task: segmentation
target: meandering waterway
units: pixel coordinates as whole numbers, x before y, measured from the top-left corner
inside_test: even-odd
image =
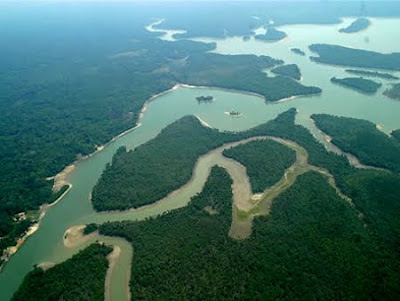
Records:
[[[400,19],[373,19],[371,27],[359,34],[345,35],[336,32],[343,25],[298,25],[284,26],[280,28],[288,34],[288,38],[278,43],[268,43],[252,40],[244,42],[241,37],[218,40],[204,38],[200,40],[217,42],[216,52],[227,54],[246,54],[268,55],[299,65],[304,78],[302,84],[320,86],[324,90],[320,96],[304,97],[285,102],[266,104],[261,97],[216,89],[181,87],[158,97],[147,105],[147,111],[140,120],[142,126],[113,141],[102,150],[89,158],[79,162],[65,179],[74,186],[69,193],[55,206],[51,207],[41,222],[40,229],[32,235],[6,265],[0,274],[0,300],[9,300],[27,272],[31,270],[33,265],[44,262],[61,262],[94,241],[95,237],[74,248],[65,248],[63,240],[65,231],[75,225],[84,224],[89,221],[102,222],[107,220],[142,219],[184,205],[184,201],[202,189],[207,173],[207,165],[197,167],[196,176],[178,196],[170,196],[169,200],[141,210],[104,215],[94,212],[89,199],[90,193],[106,164],[111,161],[112,156],[121,145],[132,149],[154,137],[167,125],[188,114],[196,115],[212,127],[222,130],[242,131],[275,118],[278,114],[292,107],[296,107],[299,111],[296,122],[305,126],[325,144],[325,139],[312,125],[309,116],[314,113],[325,113],[366,119],[381,125],[385,133],[400,127],[400,102],[388,99],[381,95],[382,90],[376,95],[364,95],[330,83],[330,78],[347,76],[343,68],[318,64],[309,61],[307,45],[314,43],[328,43],[374,50],[384,52],[400,51],[396,30],[400,25]],[[102,238],[105,242],[120,246],[121,254],[116,264],[130,265],[131,253],[127,242],[112,238]],[[125,279],[126,275],[115,276],[115,284],[111,283],[111,287],[116,287],[109,293],[117,298],[121,298],[121,282],[126,287]],[[213,96],[215,101],[208,104],[198,104],[195,97],[207,94]],[[301,48],[308,54],[304,58],[289,51],[293,47]],[[223,113],[231,110],[243,113],[243,118],[233,118]],[[392,81],[382,81],[386,87]]]

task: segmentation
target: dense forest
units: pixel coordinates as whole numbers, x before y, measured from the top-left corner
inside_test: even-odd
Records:
[[[391,74],[387,73],[373,71],[359,70],[349,69],[344,70],[349,73],[363,76],[374,77],[385,79],[399,79],[399,78]]]
[[[400,100],[400,84],[393,84],[391,88],[387,90],[383,93],[384,95],[393,99]]]
[[[232,240],[227,235],[231,220],[231,182],[227,173],[219,168],[214,168],[202,192],[193,198],[187,207],[141,222],[106,223],[100,227],[101,234],[124,237],[131,242],[134,249],[131,288],[133,298],[143,300],[161,299],[166,300],[196,300],[200,299],[215,300],[307,300],[315,298],[323,300],[343,300],[360,299],[367,300],[382,297],[374,277],[379,277],[379,261],[374,260],[374,243],[354,209],[341,199],[322,176],[312,173],[305,174],[287,191],[275,200],[270,217],[256,218],[251,237],[243,241]],[[211,215],[203,209],[207,206],[213,206],[218,213]]]
[[[89,18],[80,18],[74,9],[66,7],[61,14],[55,7],[37,8],[23,12],[32,17],[32,28],[25,28],[20,21],[14,28],[16,34],[11,36],[0,27],[0,31],[10,42],[0,57],[0,83],[2,87],[0,98],[0,200],[0,253],[9,246],[15,245],[17,240],[29,227],[32,221],[17,222],[13,217],[18,213],[37,209],[41,204],[53,201],[58,196],[52,194],[53,181],[45,179],[53,176],[75,160],[91,153],[120,133],[134,126],[138,120],[140,110],[147,99],[180,83],[207,85],[255,92],[264,95],[267,100],[277,100],[295,95],[319,93],[320,89],[313,87],[306,87],[288,78],[269,78],[260,70],[284,63],[265,56],[258,57],[251,55],[229,56],[207,53],[216,45],[184,40],[173,42],[158,40],[157,34],[146,31],[144,27],[155,10],[145,11],[133,19],[130,13],[113,7],[121,16],[116,24],[106,30],[99,30],[109,18],[110,8],[100,6],[94,15],[88,7],[82,7],[81,13],[87,12]],[[39,35],[42,28],[47,28],[46,39]],[[65,24],[74,24],[70,27],[65,28]],[[7,10],[0,12],[7,15]],[[14,16],[11,8],[10,16]],[[49,45],[50,39],[55,41]],[[60,31],[64,36],[61,40]]]
[[[336,144],[342,151],[354,154],[363,164],[384,168],[399,173],[400,171],[400,143],[395,139],[387,135],[376,128],[376,125],[368,121],[352,118],[334,116],[323,114],[311,115],[318,128],[332,137],[332,143]]]
[[[255,39],[274,42],[275,41],[279,41],[287,37],[287,35],[285,32],[278,30],[277,29],[273,27],[269,27],[268,29],[267,27],[267,32],[264,34],[255,35]]]
[[[166,196],[171,192],[186,184],[190,179],[196,162],[200,156],[217,147],[236,138],[236,134],[222,133],[216,130],[205,127],[193,116],[187,116],[166,127],[157,137],[131,151],[127,152],[125,148],[120,148],[114,156],[111,164],[108,164],[101,177],[93,190],[92,197],[93,206],[97,210],[122,210],[141,206],[152,203]]]
[[[269,122],[241,134],[240,139],[256,135],[271,135],[293,140],[305,148],[309,154],[310,163],[327,169],[333,174],[340,189],[353,199],[354,208],[338,196],[323,176],[313,173],[300,176],[292,187],[274,200],[270,216],[257,218],[254,222],[252,235],[244,241],[235,241],[228,237],[232,214],[232,204],[231,179],[223,169],[214,167],[201,193],[193,197],[188,206],[141,222],[127,222],[108,223],[100,226],[100,232],[105,235],[127,238],[133,245],[135,263],[132,267],[131,290],[134,299],[189,299],[232,300],[232,295],[237,300],[300,300],[318,298],[324,300],[390,300],[399,295],[400,261],[398,250],[400,243],[400,227],[397,215],[400,209],[400,176],[388,172],[372,170],[358,170],[350,166],[346,158],[327,151],[305,128],[294,123],[296,111],[291,109]]]
[[[366,18],[358,18],[347,27],[345,28],[340,29],[339,32],[344,33],[354,33],[359,32],[366,29],[370,26],[371,22]]]
[[[311,60],[321,63],[336,65],[349,66],[367,68],[391,70],[396,71],[400,71],[400,53],[394,53],[386,54],[370,51],[345,47],[336,45],[320,44],[313,44],[308,48],[319,55],[319,57],[311,57]]]
[[[393,131],[392,130],[391,135],[400,142],[400,129],[398,129]]]
[[[296,54],[303,56],[305,56],[305,52],[302,50],[298,48],[292,48],[291,51]]]
[[[284,174],[285,170],[295,163],[296,157],[295,151],[279,143],[272,140],[262,140],[251,142],[228,149],[223,151],[223,155],[239,162],[246,167],[253,193],[259,193],[263,192],[268,188],[278,182]]]
[[[18,290],[13,296],[12,301],[39,301],[57,301],[61,300],[76,301],[104,301],[105,278],[108,267],[108,261],[106,257],[113,249],[107,246],[95,243],[91,245],[66,261],[55,266],[45,271],[37,267],[27,275]]]
[[[270,71],[276,74],[299,80],[301,79],[301,73],[299,67],[295,64],[291,64],[287,65],[279,66]]]
[[[175,66],[174,74],[179,81],[194,85],[218,87],[223,88],[246,91],[257,93],[265,97],[266,101],[276,101],[293,96],[302,95],[317,94],[321,93],[321,89],[313,86],[309,87],[302,85],[293,79],[281,76],[271,77],[267,77],[262,70],[283,63],[283,61],[275,60],[265,56],[246,55],[226,56],[211,53],[205,55],[203,54],[191,55],[182,66]]]
[[[333,77],[332,79],[331,77],[331,82],[337,84],[350,88],[363,93],[370,93],[368,94],[376,93],[378,90],[382,85],[381,83],[378,83],[372,80],[361,78],[339,78]]]

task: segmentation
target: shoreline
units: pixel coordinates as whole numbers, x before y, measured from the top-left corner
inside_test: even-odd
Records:
[[[112,275],[115,268],[116,263],[118,260],[121,254],[121,249],[118,245],[113,245],[113,250],[107,257],[107,261],[108,259],[109,266],[106,273],[104,295],[105,293],[104,300],[107,301],[111,301],[111,290],[110,292]]]
[[[37,222],[33,223],[23,235],[17,240],[17,244],[9,247],[4,250],[1,258],[3,262],[0,266],[0,271],[10,259],[16,253],[29,237],[33,235],[40,228],[40,224],[43,218],[47,212],[49,208],[56,205],[72,188],[72,184],[67,184],[69,186],[67,190],[53,202],[49,204],[44,204],[40,206],[38,211],[39,215]]]
[[[72,188],[72,184],[67,181],[68,176],[73,172],[79,162],[83,161],[95,155],[119,138],[142,126],[141,120],[147,110],[147,105],[151,102],[160,97],[181,88],[198,89],[205,89],[218,90],[246,95],[254,96],[263,99],[267,104],[271,104],[285,101],[308,95],[293,96],[276,101],[268,101],[263,95],[253,92],[233,89],[205,86],[198,86],[181,83],[177,83],[169,89],[152,96],[145,101],[139,113],[139,116],[134,126],[113,137],[111,140],[104,144],[97,147],[95,151],[87,155],[81,157],[65,167],[62,171],[55,175],[45,178],[48,180],[54,180],[53,188],[53,192],[57,192],[65,185],[69,186],[67,190],[56,200],[50,204],[44,204],[39,207],[39,217],[38,222],[34,223],[21,238],[17,239],[17,245],[6,248],[1,256],[3,262],[0,266],[0,271],[9,260],[18,250],[28,238],[36,232],[40,227],[40,222],[49,208],[59,203]],[[113,212],[138,211],[144,210],[154,205],[163,200],[160,200],[155,203],[139,207],[126,210],[119,210],[103,211],[106,212]],[[210,125],[208,123],[204,123],[196,116],[204,126]],[[169,195],[164,198],[172,197]]]

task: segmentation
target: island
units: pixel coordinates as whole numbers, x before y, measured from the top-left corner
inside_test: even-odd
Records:
[[[209,103],[213,101],[214,100],[213,96],[198,96],[200,97],[196,97],[196,100],[200,103]]]
[[[387,89],[383,94],[388,97],[393,99],[400,100],[400,84],[393,84],[391,88]]]
[[[239,117],[243,116],[242,113],[241,113],[237,111],[231,110],[232,111],[227,111],[224,113],[233,117]]]
[[[334,77],[330,79],[332,83],[334,83],[339,84],[346,87],[351,88],[355,90],[360,92],[372,94],[372,93],[376,93],[378,89],[382,86],[382,84],[368,79],[360,78],[338,78]]]
[[[400,79],[392,74],[379,72],[373,71],[359,70],[349,69],[344,70],[349,73],[358,75],[365,76],[373,77],[385,79],[395,80]]]
[[[277,29],[273,27],[269,27],[271,28],[268,28],[266,33],[264,35],[260,34],[259,35],[255,35],[255,39],[266,41],[272,41],[274,42],[279,41],[287,37],[287,35],[285,32],[277,30]]]
[[[298,48],[291,48],[291,51],[296,54],[303,56],[305,56],[305,52],[302,50]]]
[[[246,36],[243,36],[242,40],[245,41],[245,42],[250,40],[252,38],[248,35],[244,35]]]
[[[366,18],[358,18],[347,27],[345,28],[340,29],[339,32],[344,33],[356,33],[366,29],[370,26],[371,22]]]
[[[310,57],[311,60],[315,62],[336,65],[357,67],[364,68],[380,69],[387,70],[400,71],[400,53],[389,53],[387,54],[359,49],[350,48],[336,45],[322,44],[314,44],[309,46],[309,49],[319,55],[319,57]]]
[[[271,70],[271,72],[276,74],[291,78],[295,79],[296,80],[300,80],[301,78],[301,73],[299,67],[295,64],[289,64],[287,65],[279,66]]]

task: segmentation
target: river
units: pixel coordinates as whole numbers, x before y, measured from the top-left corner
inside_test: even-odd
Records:
[[[9,300],[27,272],[31,270],[33,265],[43,262],[60,262],[70,257],[79,250],[87,246],[91,241],[87,242],[76,249],[63,247],[63,233],[71,226],[92,221],[96,222],[105,221],[104,215],[93,212],[89,198],[90,193],[106,164],[111,161],[112,156],[121,145],[132,149],[154,137],[168,124],[188,114],[197,115],[213,127],[222,130],[242,131],[275,118],[278,114],[292,107],[296,107],[299,111],[296,122],[307,127],[319,138],[324,141],[323,137],[313,126],[309,116],[314,113],[326,113],[367,119],[382,126],[383,131],[387,132],[400,127],[400,102],[388,99],[380,94],[392,81],[378,80],[385,85],[376,95],[365,95],[330,83],[330,78],[348,76],[342,67],[323,65],[310,62],[307,46],[313,43],[328,43],[386,52],[400,52],[396,29],[400,27],[400,19],[372,19],[372,26],[361,33],[345,35],[336,31],[344,25],[293,25],[279,27],[288,34],[288,38],[278,43],[271,43],[253,40],[244,42],[241,37],[222,39],[201,38],[197,40],[218,42],[216,52],[224,54],[246,54],[269,55],[275,58],[282,59],[287,63],[297,63],[303,74],[302,84],[320,86],[324,90],[320,96],[305,97],[283,102],[266,104],[262,98],[252,95],[226,91],[218,89],[181,87],[158,97],[149,103],[147,110],[140,121],[142,125],[138,128],[117,139],[99,152],[85,160],[80,161],[67,178],[74,188],[55,206],[51,207],[41,222],[40,229],[30,237],[5,266],[0,275],[0,300]],[[161,206],[152,206],[145,210],[140,210],[121,214],[117,213],[113,216],[107,215],[107,219],[115,220],[126,219],[142,219],[150,215],[158,214],[184,203],[193,194],[201,189],[203,177],[199,176],[186,189],[179,199],[172,199]],[[195,98],[201,95],[212,95],[216,100],[212,103],[198,104]],[[244,116],[237,119],[223,113],[228,110],[240,111]],[[291,47],[301,48],[308,54],[304,57],[290,52]],[[129,263],[129,256],[124,256],[119,264]],[[351,19],[346,19],[345,24],[351,23]],[[399,72],[393,74],[400,76]]]

